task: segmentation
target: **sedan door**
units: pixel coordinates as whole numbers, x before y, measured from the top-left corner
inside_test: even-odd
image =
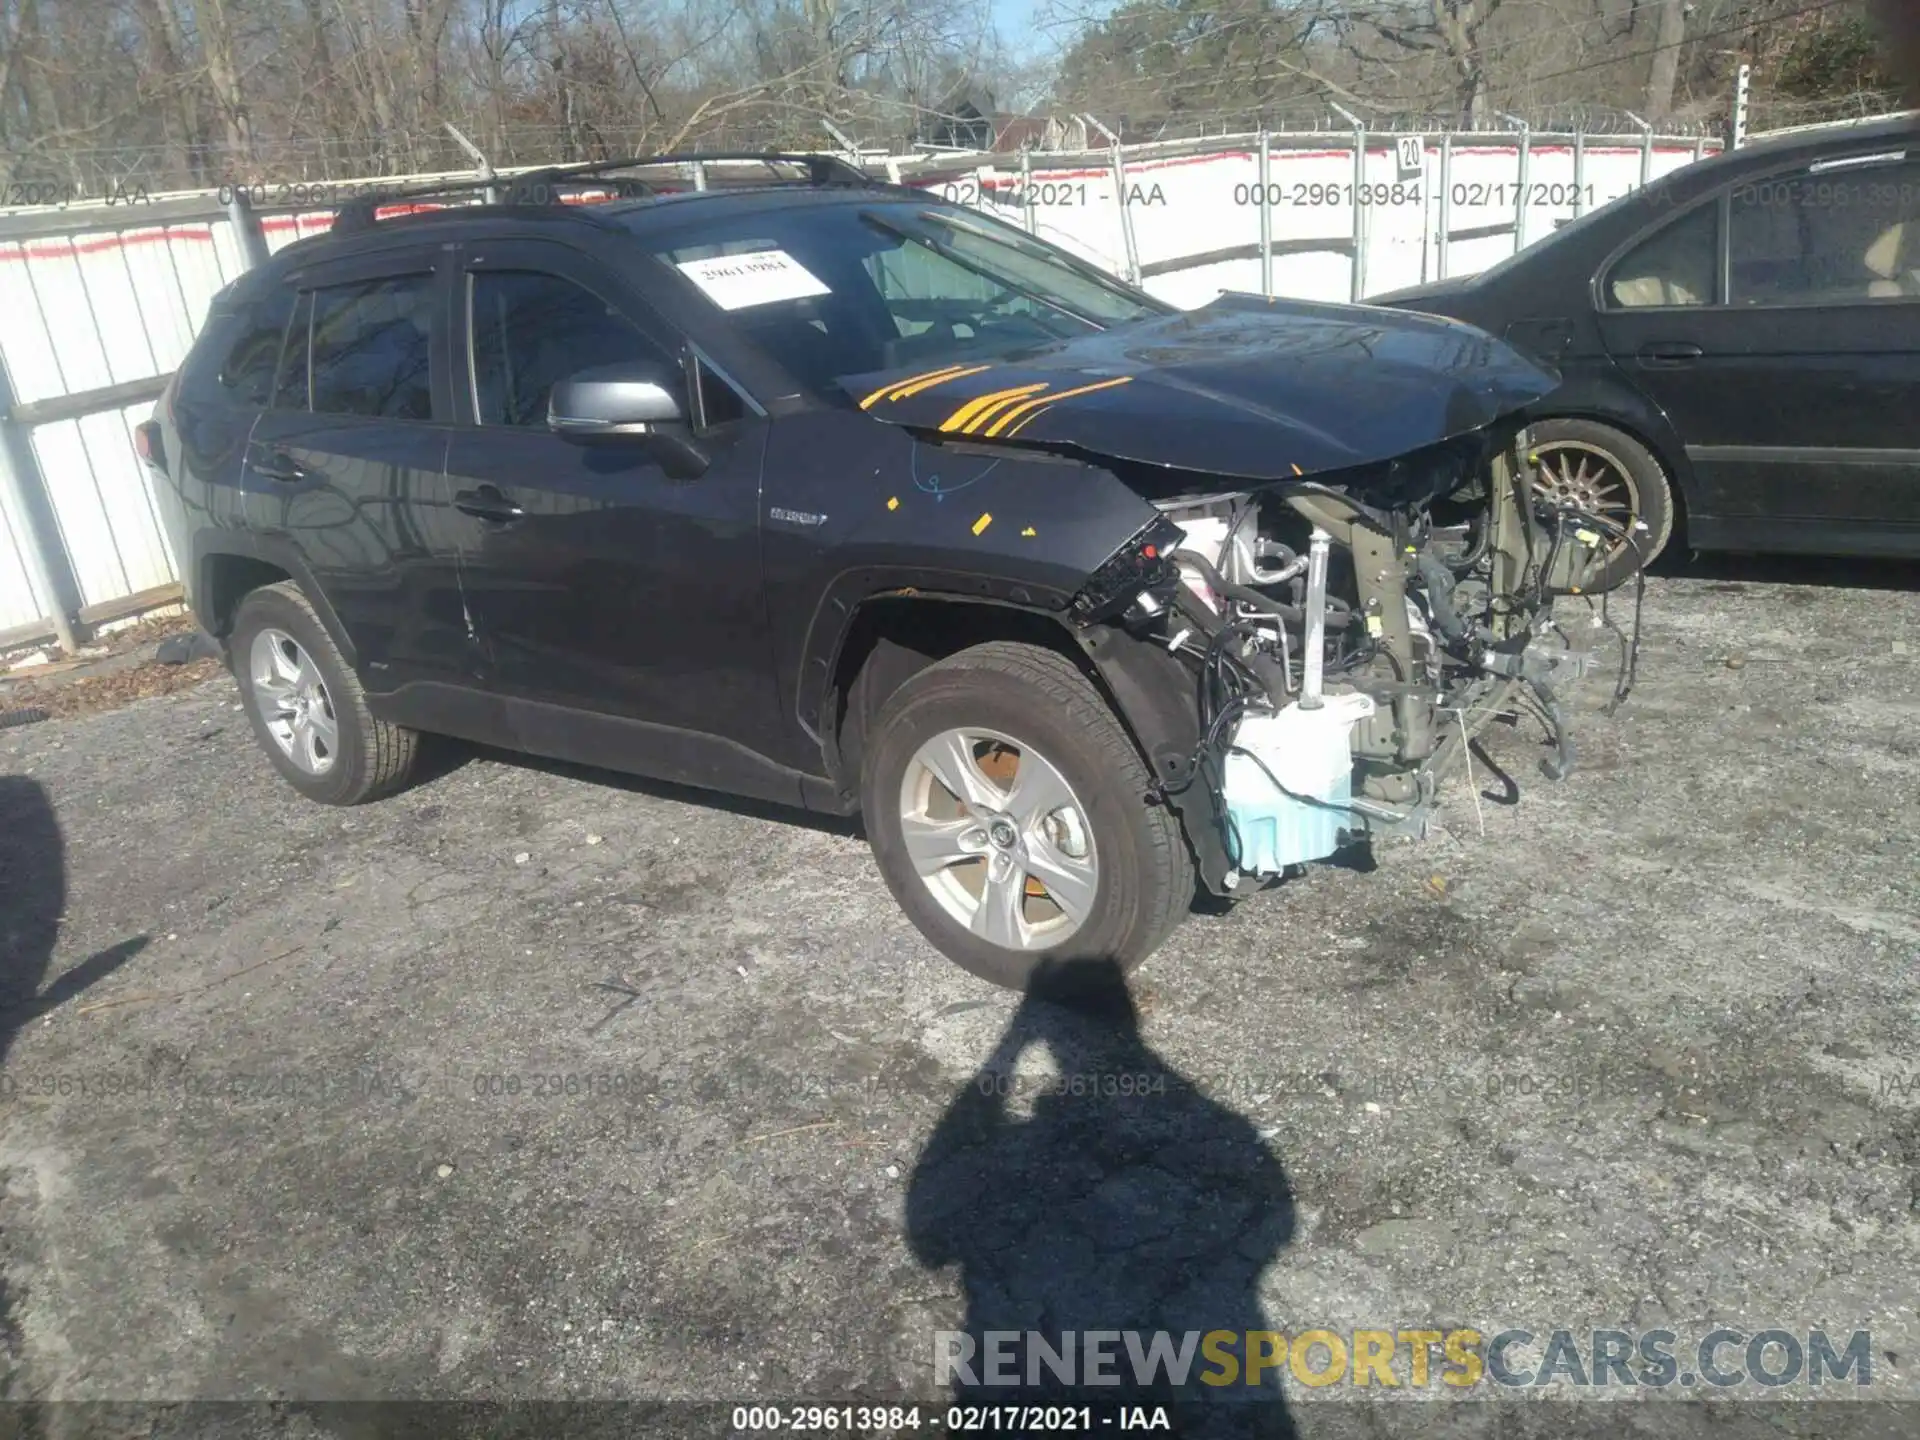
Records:
[[[290,277],[298,294],[271,401],[252,429],[242,483],[247,523],[271,554],[287,554],[318,604],[331,608],[353,651],[352,659],[369,691],[385,694],[420,685],[471,684],[477,655],[470,641],[458,582],[457,517],[447,504],[443,467],[450,434],[443,262],[435,250],[421,246],[338,262]]]
[[[455,506],[478,521],[463,559],[466,592],[522,748],[795,802],[798,778],[764,758],[779,750],[780,716],[770,655],[759,537],[760,475],[768,428],[756,405],[688,351],[613,275],[566,246],[537,240],[471,245],[463,258],[460,308],[467,339],[463,416],[446,461]],[[559,381],[608,366],[643,366],[677,397],[688,423],[675,431],[705,462],[690,468],[647,436],[566,437],[548,429],[548,399]]]
[[[1693,540],[1709,547],[1891,555],[1920,554],[1920,455],[1910,419],[1920,405],[1920,165],[1902,152],[1832,159],[1730,187],[1641,240],[1600,277],[1601,331],[1615,362],[1665,411],[1684,442],[1694,480],[1689,521]]]

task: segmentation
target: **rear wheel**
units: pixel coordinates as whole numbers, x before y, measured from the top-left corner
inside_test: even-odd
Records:
[[[290,581],[249,592],[237,608],[229,653],[256,738],[277,770],[300,793],[323,804],[351,805],[399,790],[410,776],[418,753],[418,733],[373,718],[361,685],[304,595]]]
[[[1100,960],[1130,971],[1154,950],[1186,912],[1194,892],[1191,863],[1177,822],[1166,806],[1148,802],[1151,780],[1129,736],[1095,688],[1066,657],[1039,647],[997,641],[969,649],[918,672],[889,697],[868,735],[862,781],[863,815],[878,863],[897,901],[931,943],[966,969],[996,984],[1022,990],[1069,961]]]
[[[1559,419],[1538,422],[1531,427],[1531,453],[1537,458],[1535,486],[1542,494],[1570,503],[1626,527],[1634,541],[1615,544],[1607,554],[1590,591],[1614,589],[1658,556],[1670,541],[1674,522],[1674,501],[1667,476],[1657,459],[1635,438],[1610,426],[1586,420]],[[1634,528],[1636,520],[1645,524],[1645,531]]]

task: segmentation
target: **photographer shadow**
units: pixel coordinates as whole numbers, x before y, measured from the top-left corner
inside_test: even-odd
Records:
[[[67,901],[64,839],[52,804],[43,785],[27,776],[0,776],[0,1067],[24,1027],[117,970],[147,945],[146,935],[133,937],[83,960],[42,988],[50,969]],[[20,1352],[20,1337],[12,1316],[6,1276],[0,1272],[0,1401],[8,1397],[8,1367]],[[11,1107],[12,1085],[0,1074],[0,1116]]]
[[[1295,1205],[1283,1165],[1248,1120],[1200,1092],[1145,1044],[1122,970],[1109,961],[1063,965],[1036,980],[995,1050],[951,1103],[916,1164],[907,1199],[908,1238],[918,1262],[931,1269],[958,1265],[968,1304],[964,1336],[935,1337],[935,1371],[957,1404],[1161,1407],[1181,1435],[1290,1440],[1296,1433],[1274,1367],[1249,1384],[1244,1369],[1248,1333],[1270,1330],[1257,1293],[1261,1274],[1292,1237]],[[1014,1078],[1020,1055],[1037,1044],[1051,1051],[1058,1074],[1035,1084]],[[1190,1350],[1190,1365],[1181,1381],[1164,1365],[1139,1367],[1159,1336],[1169,1351]],[[1105,1384],[1086,1369],[1088,1336],[1109,1331],[1103,1342]],[[1075,1345],[1069,1379],[1031,1343],[1036,1333],[1053,1355]],[[1231,1332],[1231,1345],[1188,1343],[1212,1332]],[[1233,1357],[1232,1374],[1213,1359],[1208,1350]],[[1013,1102],[1032,1097],[1024,1119]],[[994,1375],[995,1354],[1011,1362]]]

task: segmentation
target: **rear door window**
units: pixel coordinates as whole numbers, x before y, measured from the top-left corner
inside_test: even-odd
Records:
[[[311,345],[311,320],[314,296],[309,293],[299,296],[292,323],[288,328],[272,400],[272,408],[304,411],[309,408],[309,360]]]
[[[1732,194],[1729,233],[1730,301],[1741,306],[1840,304],[1920,298],[1920,161],[1891,155],[1857,163],[1817,165],[1796,173],[1739,186]]]
[[[320,289],[313,293],[310,374],[311,409],[317,413],[425,421],[433,419],[430,361],[435,279],[423,274]]]

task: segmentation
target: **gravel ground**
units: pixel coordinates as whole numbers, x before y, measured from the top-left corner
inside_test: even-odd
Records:
[[[113,712],[0,734],[1,959],[0,1394],[14,1400],[934,1397],[935,1331],[1153,1323],[1176,1329],[1671,1329],[1685,1347],[1710,1329],[1872,1332],[1872,1396],[1912,1398],[1919,1336],[1920,1070],[1911,1039],[1920,1001],[1920,592],[1786,578],[1664,578],[1650,585],[1640,689],[1611,717],[1599,676],[1577,695],[1581,768],[1561,785],[1539,778],[1537,733],[1495,726],[1480,784],[1456,787],[1435,838],[1380,848],[1374,868],[1322,866],[1225,914],[1196,914],[1135,980],[1136,1026],[1017,1003],[938,959],[895,911],[857,834],[803,817],[506,757],[450,755],[434,777],[387,803],[344,813],[306,804],[272,776],[223,677]],[[1299,1434],[1330,1433],[1353,1389],[1286,1384]],[[1049,1093],[1047,1074],[1148,1076],[1141,1095]],[[1015,1076],[1003,1106],[982,1095],[981,1069]],[[1420,1405],[1430,1417],[1527,1407]],[[1460,1399],[1436,1383],[1391,1398]]]

